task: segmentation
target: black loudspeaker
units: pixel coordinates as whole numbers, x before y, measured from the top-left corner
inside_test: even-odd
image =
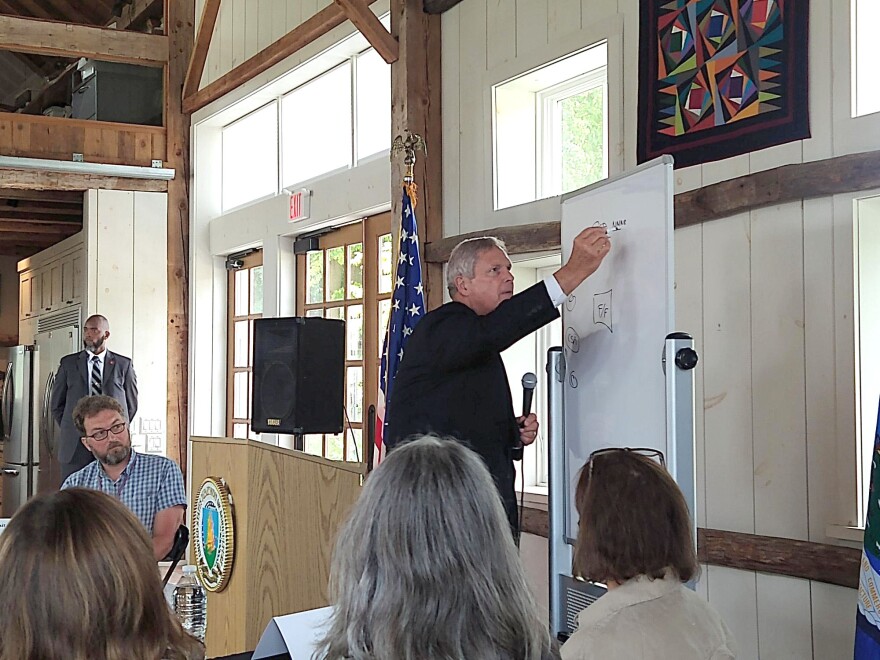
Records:
[[[339,433],[343,430],[344,375],[344,320],[317,318],[287,317],[258,319],[254,321],[253,365],[253,391],[251,417],[251,426],[254,431],[290,434]]]

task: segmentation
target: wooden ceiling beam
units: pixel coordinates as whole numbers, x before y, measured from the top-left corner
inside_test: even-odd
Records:
[[[442,14],[460,3],[463,0],[424,0],[423,5],[424,12],[428,14]]]
[[[183,98],[183,112],[188,113],[195,112],[251,80],[255,77],[314,41],[344,22],[347,18],[341,8],[335,2],[321,10],[266,48],[259,52],[218,79],[197,92]],[[371,5],[375,0],[363,0],[365,5]]]
[[[14,219],[23,218],[52,222],[81,222],[82,214],[81,210],[69,208],[54,209],[42,207],[30,208],[23,206],[13,206],[0,204],[0,218]]]
[[[10,243],[22,245],[51,245],[77,232],[67,233],[39,234],[28,232],[4,232],[0,228],[0,243]]]
[[[168,38],[163,35],[154,35],[30,18],[0,15],[0,49],[35,54],[62,57],[87,57],[101,60],[149,66],[164,66],[169,56]]]
[[[398,42],[383,25],[379,19],[362,0],[334,0],[348,18],[368,41],[380,56],[390,65],[399,59],[399,46]]]
[[[33,17],[52,20],[57,17],[55,15],[33,0],[17,0],[16,4],[30,13]],[[8,2],[3,2],[0,6],[3,8],[4,12],[13,15],[20,15],[20,10],[9,5]]]
[[[79,5],[91,5],[95,3],[91,2],[74,2],[54,0],[46,0],[51,7],[54,19],[61,20],[65,22],[69,21],[73,23],[89,25],[95,24],[94,15],[90,16],[80,10]]]
[[[16,219],[9,219],[0,214],[0,237],[13,233],[27,233],[65,237],[76,233],[82,229],[82,223],[31,223],[26,220]]]
[[[139,28],[148,18],[157,18],[162,16],[163,8],[163,0],[133,0],[123,7],[121,16],[110,22],[115,24],[115,29],[119,30],[123,30]]]
[[[84,202],[83,195],[75,192],[46,190],[40,191],[9,189],[0,187],[0,200],[8,200],[12,199],[19,200],[41,202],[50,202],[56,204],[66,204],[82,206]]]
[[[183,98],[194,95],[198,90],[203,73],[220,6],[220,0],[206,0],[202,13],[196,38],[191,56],[189,60],[184,81],[183,92]]]
[[[168,184],[166,180],[128,178],[103,175],[16,169],[12,168],[0,168],[0,180],[4,189],[11,188],[26,190],[72,191],[83,191],[91,189],[101,189],[155,192],[167,192]]]

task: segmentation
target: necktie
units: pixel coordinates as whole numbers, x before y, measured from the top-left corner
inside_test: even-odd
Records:
[[[100,360],[98,356],[93,356],[92,360],[91,379],[91,395],[98,395],[102,394],[102,381],[100,364]]]

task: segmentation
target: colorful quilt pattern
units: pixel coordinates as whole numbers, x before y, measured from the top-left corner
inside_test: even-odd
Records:
[[[807,22],[808,0],[641,0],[641,32],[638,157],[640,163],[667,152],[675,157],[677,167],[716,160],[809,136],[808,107]]]

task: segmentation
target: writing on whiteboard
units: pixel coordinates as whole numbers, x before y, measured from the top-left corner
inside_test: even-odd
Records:
[[[580,345],[580,338],[572,326],[566,329],[566,339],[565,337],[566,346],[571,352],[576,353],[579,351]]]
[[[596,325],[604,325],[609,331],[613,333],[612,297],[613,290],[609,290],[601,293],[595,293],[593,297],[593,323]]]

